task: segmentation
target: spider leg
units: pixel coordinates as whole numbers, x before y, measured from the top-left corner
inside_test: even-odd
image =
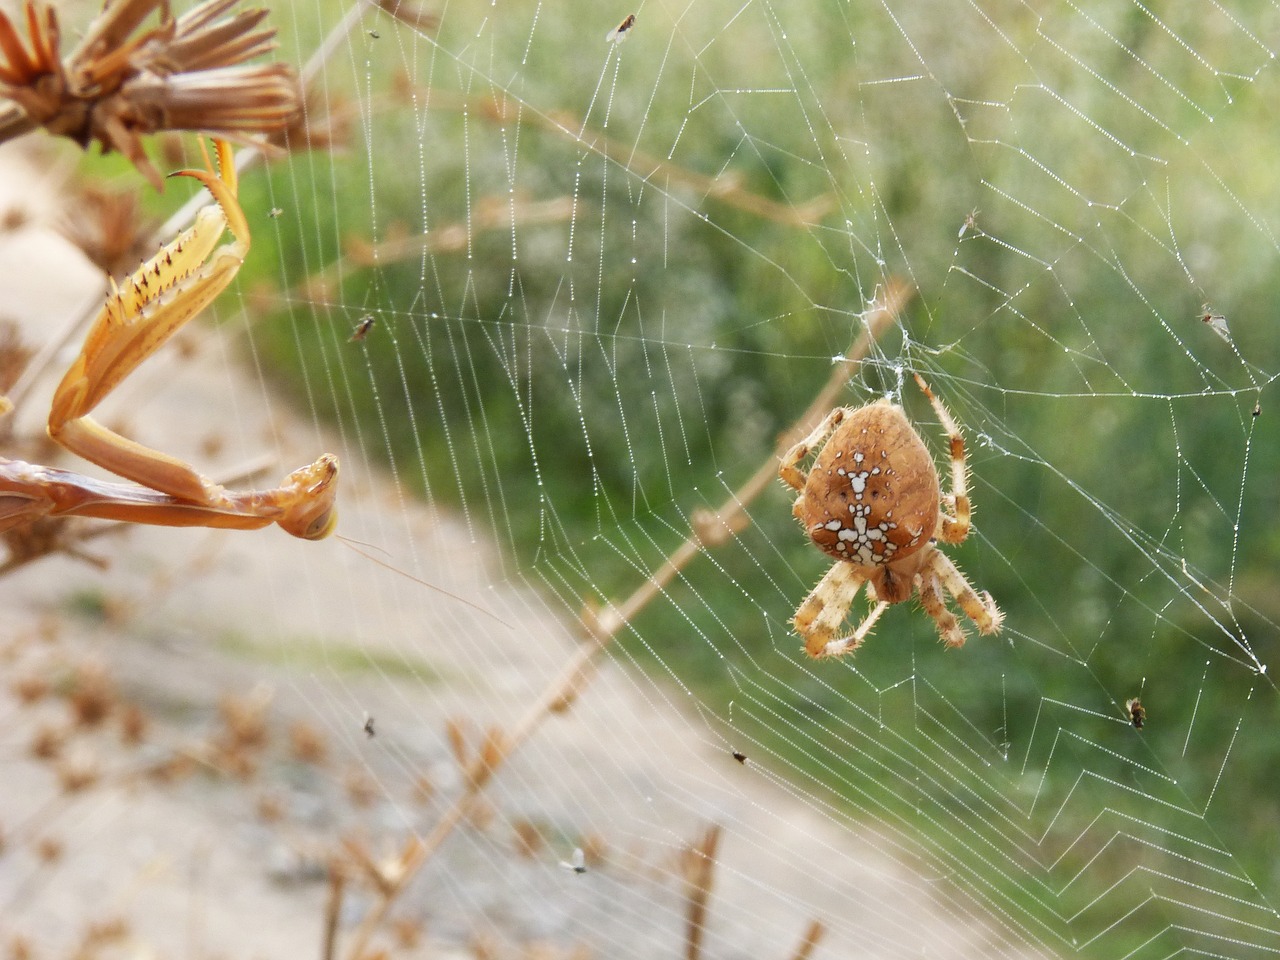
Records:
[[[938,550],[933,550],[921,571],[920,593],[922,605],[938,623],[943,640],[950,646],[963,645],[964,638],[953,616],[944,606],[941,595],[941,587],[952,595],[965,614],[977,627],[981,634],[995,634],[1001,629],[1003,616],[989,592],[978,594],[951,560]],[[953,630],[948,632],[947,621],[951,623]],[[937,607],[930,606],[936,600]]]
[[[825,441],[849,412],[848,408],[838,407],[830,412],[811,433],[788,450],[781,459],[779,470],[779,477],[796,491],[804,491],[806,476],[796,466]]]
[[[941,509],[936,536],[939,541],[953,544],[962,542],[970,531],[971,505],[967,489],[967,464],[964,438],[958,426],[947,410],[919,374],[915,374],[915,379],[919,387],[931,404],[949,438],[952,484],[952,492],[943,499],[954,511],[954,516]]]
[[[937,575],[931,570],[927,569],[920,574],[918,592],[921,604],[928,615],[936,622],[939,633],[944,643],[949,647],[959,647],[965,644],[965,636],[956,618],[946,607]]]
[[[884,601],[878,601],[854,631],[850,635],[827,642],[819,655],[823,657],[838,657],[843,656],[856,650],[870,633],[875,624],[889,604]]]
[[[805,650],[812,657],[840,656],[853,651],[861,644],[888,603],[881,602],[877,604],[853,633],[843,637],[837,635],[847,619],[850,608],[865,581],[848,562],[837,561],[828,571],[801,604],[793,620],[794,629],[805,639]]]

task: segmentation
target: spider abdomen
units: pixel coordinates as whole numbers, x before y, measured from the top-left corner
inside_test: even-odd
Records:
[[[929,453],[900,407],[883,401],[850,412],[828,440],[808,474],[797,514],[813,542],[829,556],[862,567],[880,567],[903,560],[929,543],[938,520],[940,491],[937,474]]]

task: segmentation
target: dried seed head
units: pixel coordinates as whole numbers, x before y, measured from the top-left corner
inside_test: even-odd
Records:
[[[144,215],[141,209],[139,192],[135,190],[108,190],[96,185],[85,185],[67,204],[57,223],[58,231],[84,253],[89,260],[106,274],[116,277],[131,274],[139,261],[148,257],[150,240],[159,222]]]
[[[96,756],[86,750],[74,751],[56,766],[56,774],[63,791],[68,794],[80,793],[99,782],[100,774],[99,764]]]
[[[343,778],[343,783],[347,796],[353,807],[360,809],[367,809],[380,799],[381,791],[376,781],[361,768],[354,767],[347,770]]]
[[[52,760],[59,756],[67,739],[67,732],[64,727],[45,724],[38,726],[32,739],[29,749],[31,756],[39,760]]]
[[[536,824],[526,819],[518,819],[512,824],[514,839],[514,845],[517,856],[526,860],[532,860],[539,854],[544,845],[544,839],[541,832]]]
[[[0,142],[40,125],[86,146],[92,143],[124,153],[159,190],[164,182],[143,151],[140,137],[168,129],[201,131],[227,140],[263,142],[295,121],[303,98],[293,70],[285,64],[245,65],[274,49],[274,30],[260,27],[267,10],[232,10],[238,0],[208,0],[175,21],[165,0],[113,0],[89,26],[81,43],[65,58],[60,55],[61,32],[55,8],[36,0],[25,0],[24,9],[29,48],[12,20],[0,11],[0,92],[12,102],[0,109]],[[159,25],[138,33],[143,22],[158,9]]]
[[[10,689],[14,696],[23,704],[32,704],[44,698],[50,692],[50,686],[46,677],[42,674],[32,672],[16,678],[10,683]]]
[[[62,841],[55,837],[43,836],[36,841],[35,848],[36,857],[46,864],[54,863],[60,859],[64,851],[64,847]]]
[[[102,723],[116,705],[117,699],[114,681],[103,665],[93,662],[84,662],[77,665],[71,678],[68,700],[75,724],[82,727],[93,727]]]
[[[327,743],[321,732],[313,726],[303,721],[295,721],[289,728],[290,751],[294,759],[307,764],[322,765],[327,757]]]
[[[266,745],[268,734],[266,721],[272,698],[271,693],[259,688],[243,698],[228,694],[222,698],[218,707],[224,726],[223,738],[228,749],[257,749]]]
[[[127,746],[138,746],[145,740],[148,726],[148,718],[144,711],[136,704],[126,704],[122,709],[119,720],[121,741]]]

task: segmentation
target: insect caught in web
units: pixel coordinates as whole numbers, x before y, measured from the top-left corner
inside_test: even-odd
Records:
[[[375,325],[376,319],[373,314],[366,314],[358,320],[347,342],[360,342],[364,341]]]
[[[621,43],[626,40],[629,33],[635,24],[636,20],[636,15],[632,13],[622,20],[618,26],[608,32],[605,38],[606,42]]]
[[[1140,699],[1135,697],[1127,701],[1125,705],[1125,711],[1129,718],[1131,725],[1136,729],[1143,729],[1146,718],[1146,711]]]
[[[587,873],[587,869],[584,850],[580,847],[575,847],[572,853],[569,861],[560,861],[561,868],[579,875]]]
[[[1220,337],[1230,344],[1232,340],[1226,317],[1219,313],[1215,312],[1209,304],[1202,304],[1201,321],[1208,326]]]
[[[89,417],[99,403],[178,330],[213,301],[234,280],[250,246],[248,222],[237,200],[237,177],[230,143],[215,139],[218,173],[205,153],[205,170],[183,170],[174,175],[193,177],[209,190],[215,202],[197,212],[195,223],[113,290],[91,326],[82,348],[55,391],[47,423],[48,436],[65,448],[133,483],[112,483],[60,469],[0,458],[0,532],[46,517],[81,516],[155,525],[255,529],[275,523],[293,535],[312,540],[327,536],[335,527],[338,459],[328,454],[286,476],[278,488],[262,491],[230,491],[206,478],[188,464],[112,432]],[[235,240],[216,246],[229,228]],[[0,415],[10,405],[0,397]]]
[[[918,595],[925,612],[934,620],[944,643],[951,648],[963,645],[966,637],[943,597],[948,593],[983,635],[999,632],[1003,616],[989,593],[978,594],[938,545],[963,543],[971,528],[964,440],[956,423],[918,374],[914,379],[933,407],[950,440],[952,492],[943,497],[934,460],[902,408],[884,399],[856,409],[837,407],[810,434],[786,452],[779,469],[780,478],[798,492],[792,511],[816,546],[836,561],[798,608],[792,624],[805,641],[806,652],[813,657],[840,656],[857,650],[885,608]],[[864,584],[875,607],[850,634],[840,635],[853,601]],[[816,451],[816,459],[806,474],[797,466]]]

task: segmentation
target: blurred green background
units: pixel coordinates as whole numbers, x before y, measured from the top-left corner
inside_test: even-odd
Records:
[[[1275,324],[1277,232],[1275,18],[1180,8],[1158,18],[1115,0],[1085,7],[898,3],[872,9],[812,2],[746,7],[702,0],[687,11],[643,6],[628,42],[613,49],[602,35],[629,11],[573,1],[521,11],[451,6],[429,36],[371,17],[323,79],[330,109],[353,120],[348,145],[336,154],[298,154],[243,183],[256,241],[241,287],[272,291],[252,327],[254,348],[309,406],[332,418],[419,493],[491,529],[511,576],[535,584],[574,617],[586,602],[625,597],[686,537],[692,510],[718,505],[766,459],[860,329],[859,313],[889,277],[911,281],[918,293],[842,396],[854,406],[893,392],[942,460],[944,437],[907,373],[921,370],[961,424],[968,439],[977,532],[950,555],[1006,612],[1006,632],[946,652],[915,602],[890,611],[854,660],[808,663],[786,621],[827,565],[796,528],[781,484],[750,506],[751,527],[691,567],[619,637],[613,656],[688,687],[716,717],[735,704],[733,734],[762,763],[844,804],[1029,941],[1088,956],[1152,957],[1233,947],[1232,956],[1262,956],[1280,948],[1274,847],[1277,691],[1259,669],[1277,650],[1276,426],[1269,385],[1280,362]],[[314,48],[330,24],[322,18],[285,31],[300,52]],[[1125,723],[1123,703],[1140,694],[1150,720],[1141,732]],[[364,265],[352,250],[405,235],[409,240]],[[1203,303],[1230,320],[1231,344],[1200,321]],[[365,314],[377,324],[363,343],[348,338]]]

